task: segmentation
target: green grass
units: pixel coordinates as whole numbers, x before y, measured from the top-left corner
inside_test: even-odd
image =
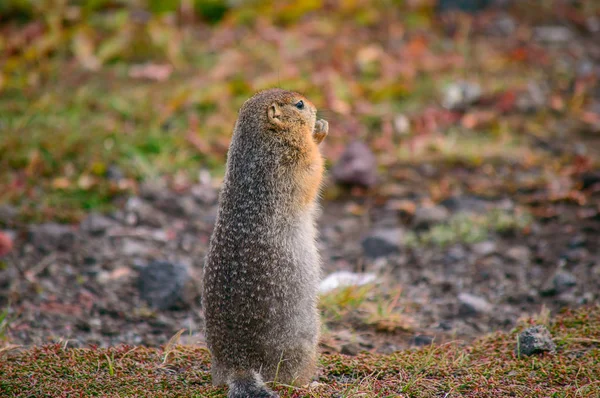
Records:
[[[373,397],[430,397],[434,396],[493,397],[597,397],[600,389],[600,305],[576,310],[569,310],[549,321],[549,328],[558,347],[557,353],[517,358],[515,351],[518,332],[533,324],[533,320],[526,320],[509,333],[497,333],[479,339],[469,347],[457,342],[398,352],[391,355],[362,354],[356,357],[333,355],[322,355],[318,382],[309,387],[297,388],[281,385],[273,386],[284,397],[364,396]],[[60,344],[4,352],[0,369],[0,395],[16,397],[70,396],[223,397],[226,390],[210,386],[210,357],[205,348],[177,345],[171,342],[163,350],[124,346],[105,348],[66,348]]]
[[[414,247],[419,245],[446,246],[457,243],[464,243],[471,244],[483,241],[490,238],[493,234],[509,234],[522,231],[530,225],[533,219],[531,215],[522,211],[517,212],[495,209],[483,214],[459,213],[452,215],[448,221],[432,226],[429,230],[420,233],[409,230],[405,239],[405,244],[409,247]]]

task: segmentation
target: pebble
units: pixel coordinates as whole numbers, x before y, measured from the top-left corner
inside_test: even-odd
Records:
[[[545,296],[551,296],[560,294],[565,292],[577,284],[577,278],[571,273],[563,269],[559,269],[554,275],[554,276],[545,283],[540,290],[540,293]]]
[[[428,207],[419,207],[415,212],[413,219],[413,227],[418,229],[419,228],[426,228],[439,223],[446,221],[449,217],[450,214],[446,208],[442,206],[432,206]]]
[[[348,343],[341,346],[341,354],[345,355],[354,356],[358,355],[360,351],[360,346],[356,343]]]
[[[482,94],[481,86],[479,84],[465,81],[461,81],[448,85],[443,93],[442,105],[446,108],[452,110],[462,110],[473,104],[479,100]]]
[[[473,245],[472,248],[473,252],[482,257],[483,257],[487,256],[496,252],[497,247],[495,242],[491,241],[483,241],[485,242],[480,242]]]
[[[92,235],[102,235],[111,227],[115,225],[115,222],[108,218],[97,213],[91,213],[82,221],[80,225],[80,229],[85,232],[89,233]]]
[[[493,311],[493,305],[489,303],[486,299],[469,293],[460,293],[458,296],[458,300],[460,304],[459,312],[461,315],[466,316],[489,313]]]
[[[31,227],[29,231],[29,238],[31,243],[38,249],[43,251],[62,250],[68,250],[75,244],[75,234],[70,226],[53,223],[47,223]]]
[[[373,259],[381,257],[385,257],[399,252],[400,248],[400,244],[404,235],[404,231],[400,228],[393,228],[391,229],[380,229],[372,231],[367,237],[363,239],[362,244],[363,251],[365,256]]]
[[[412,344],[419,347],[422,346],[427,346],[432,344],[434,340],[435,339],[431,336],[425,335],[416,335],[412,340]]]
[[[556,346],[548,329],[545,326],[539,325],[527,329],[519,334],[518,344],[516,350],[517,355],[524,355],[529,356],[537,353],[548,352],[554,353],[556,350]]]
[[[154,261],[141,269],[140,272],[137,286],[141,296],[151,307],[162,310],[177,308],[185,301],[184,296],[184,287],[190,276],[186,267],[182,265],[164,261]]]
[[[565,44],[569,42],[573,37],[573,32],[569,28],[562,26],[541,26],[535,28],[533,32],[534,38],[539,41],[552,44]]]
[[[375,156],[367,144],[361,141],[354,141],[348,145],[338,161],[333,167],[331,173],[336,183],[343,184],[370,187],[376,184],[378,178],[377,173],[377,162]]]

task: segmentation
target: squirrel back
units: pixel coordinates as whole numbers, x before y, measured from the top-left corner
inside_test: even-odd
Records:
[[[229,397],[276,397],[262,381],[278,381],[288,384],[302,384],[308,382],[314,373],[319,329],[317,306],[317,291],[320,274],[320,261],[315,243],[317,235],[315,225],[317,209],[316,201],[323,173],[323,161],[318,146],[327,134],[328,122],[316,119],[316,109],[307,99],[296,93],[278,89],[262,91],[246,101],[240,110],[228,154],[226,174],[219,200],[219,208],[204,271],[203,292],[207,342],[213,358],[212,371],[214,384],[229,384]]]

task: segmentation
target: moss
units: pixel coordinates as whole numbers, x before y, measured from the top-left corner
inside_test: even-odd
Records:
[[[295,388],[279,385],[273,387],[284,397],[352,396],[356,394],[372,397],[395,397],[403,394],[412,397],[451,396],[475,397],[530,396],[564,397],[575,396],[591,397],[598,392],[600,376],[600,305],[563,312],[550,322],[550,329],[554,339],[560,343],[556,354],[517,358],[514,353],[517,333],[534,323],[533,319],[525,321],[509,333],[498,333],[487,336],[466,347],[458,342],[398,352],[391,355],[362,354],[356,357],[337,355],[325,355],[321,357],[321,372],[318,383],[313,383],[310,388]],[[107,348],[67,348],[58,344],[17,351],[5,351],[0,373],[0,395],[17,397],[70,396],[218,397],[225,395],[225,389],[211,387],[209,353],[203,348],[177,345],[168,347],[168,356],[163,350],[140,347],[122,346]]]

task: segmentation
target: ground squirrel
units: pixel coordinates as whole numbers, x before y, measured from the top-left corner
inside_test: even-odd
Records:
[[[328,133],[328,123],[324,120],[316,120],[316,107],[300,94],[279,89],[261,91],[245,102],[239,112],[228,154],[226,174],[219,200],[219,208],[204,270],[203,293],[207,343],[212,355],[212,375],[214,385],[229,385],[229,397],[277,397],[263,383],[275,380],[286,384],[305,385],[314,374],[320,324],[317,308],[317,293],[320,274],[320,260],[315,243],[316,235],[315,219],[318,208],[316,201],[320,187],[324,166],[318,146]]]

